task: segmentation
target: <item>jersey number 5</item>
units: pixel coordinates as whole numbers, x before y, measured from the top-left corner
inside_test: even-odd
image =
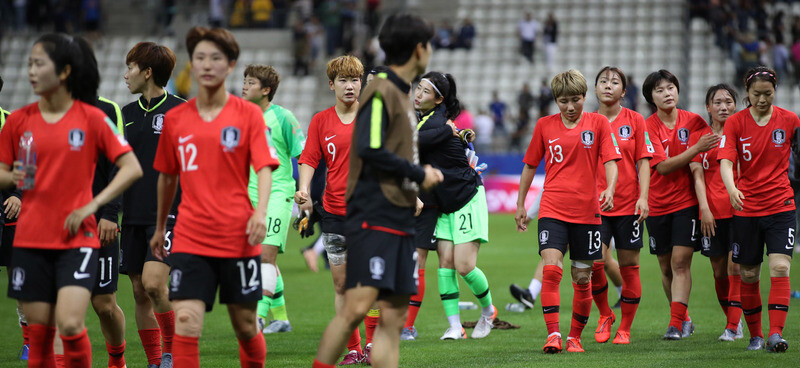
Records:
[[[190,143],[185,146],[180,144],[178,147],[181,163],[181,167],[183,172],[194,171],[199,168],[195,162],[197,155],[197,148],[195,144]]]

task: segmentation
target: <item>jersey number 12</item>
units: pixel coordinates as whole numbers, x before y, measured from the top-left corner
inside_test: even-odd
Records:
[[[185,146],[179,144],[178,148],[180,156],[181,163],[181,167],[183,172],[194,171],[199,168],[195,162],[197,155],[197,149],[196,144],[190,143]]]

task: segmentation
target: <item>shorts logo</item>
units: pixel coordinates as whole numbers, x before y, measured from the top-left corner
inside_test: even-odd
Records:
[[[593,144],[594,142],[594,132],[589,130],[584,130],[586,131],[581,132],[581,141],[585,146],[589,146]]]
[[[382,280],[383,275],[385,271],[385,262],[383,258],[376,256],[369,259],[369,267],[372,279],[377,280]]]
[[[686,128],[680,128],[677,133],[679,141],[683,143],[684,143],[688,142],[689,138],[689,130]]]
[[[21,291],[23,284],[24,286],[25,279],[26,273],[25,275],[25,270],[19,267],[15,267],[12,271],[11,279],[12,289],[16,291]]]
[[[547,244],[547,243],[549,239],[549,231],[547,230],[541,230],[539,234],[539,241],[541,245]]]
[[[711,248],[711,238],[709,237],[701,237],[702,247],[704,251],[709,251]]]
[[[618,133],[621,138],[626,139],[630,138],[632,133],[632,129],[630,125],[624,125],[619,128]]]
[[[651,236],[649,239],[649,243],[650,247],[652,250],[656,250],[656,242],[655,238]]]
[[[182,271],[177,269],[173,269],[170,276],[171,291],[174,292],[178,292],[179,290],[180,285],[182,277]]]
[[[238,146],[240,141],[241,132],[237,127],[229,126],[222,129],[221,134],[221,145],[226,148],[223,150],[226,152],[232,152],[234,148]]]
[[[79,151],[84,144],[85,140],[85,132],[80,129],[73,129],[69,131],[68,142],[70,146],[72,151]]]
[[[772,139],[773,143],[780,145],[785,143],[786,135],[785,131],[782,129],[774,129],[772,133]]]
[[[737,243],[733,243],[732,246],[732,252],[734,257],[738,257],[740,252],[740,245]]]
[[[161,134],[163,128],[164,118],[165,114],[158,114],[153,117],[152,122],[152,127],[154,131],[154,134]]]

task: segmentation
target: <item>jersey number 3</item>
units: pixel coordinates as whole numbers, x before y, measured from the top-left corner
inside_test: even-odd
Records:
[[[195,171],[199,168],[195,162],[197,155],[197,148],[195,144],[190,143],[185,146],[180,144],[178,147],[181,163],[182,172]]]

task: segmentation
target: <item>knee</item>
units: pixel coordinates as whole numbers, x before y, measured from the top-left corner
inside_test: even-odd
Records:
[[[157,280],[144,280],[143,284],[146,295],[152,300],[159,300],[165,297],[168,292],[167,290],[167,286],[165,282],[160,282]]]
[[[354,303],[350,304],[346,303],[344,307],[341,311],[341,314],[345,321],[354,328],[364,319],[367,313],[370,308],[370,305],[365,303]]]
[[[770,265],[770,275],[773,277],[784,277],[789,276],[790,264],[787,262],[777,262]]]
[[[57,324],[59,333],[65,336],[73,336],[78,334],[82,332],[84,328],[84,320],[81,318],[71,316],[57,320]]]
[[[111,299],[104,296],[100,296],[92,299],[92,306],[97,315],[100,320],[105,320],[113,318],[117,305]]]
[[[151,302],[145,289],[141,283],[137,284],[134,284],[132,289],[133,293],[134,300],[136,305],[147,305]]]
[[[591,268],[586,267],[582,268],[575,267],[573,266],[571,270],[572,276],[573,281],[577,284],[581,285],[585,285],[589,283],[591,278]]]
[[[180,326],[180,330],[188,334],[195,336],[199,336],[202,330],[202,315],[198,314],[198,312],[192,309],[186,308],[182,308],[175,311],[176,323],[176,330],[178,326]]]
[[[741,267],[741,278],[743,282],[749,283],[753,283],[759,281],[760,268],[756,267]]]
[[[455,265],[457,271],[461,277],[465,277],[475,269],[475,265],[474,263],[464,262],[460,262]]]
[[[691,262],[690,260],[679,259],[677,260],[673,260],[671,265],[672,271],[675,274],[685,274],[690,272]]]

